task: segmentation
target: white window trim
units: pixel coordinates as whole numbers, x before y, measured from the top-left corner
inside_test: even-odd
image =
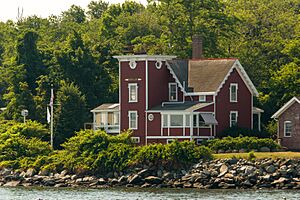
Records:
[[[128,86],[128,99],[129,103],[138,102],[138,84],[136,83],[129,83]],[[136,100],[131,100],[131,97],[130,99],[131,95],[131,89],[130,91],[131,87],[135,87],[136,96]]]
[[[177,101],[178,99],[178,88],[176,87],[178,87],[176,82],[171,82],[173,83],[169,83],[168,87],[169,85],[169,101]],[[171,86],[174,85],[175,85],[176,91],[176,98],[172,100],[171,97]]]
[[[138,112],[136,111],[128,111],[128,119],[129,127],[128,125],[129,129],[133,130],[137,130],[138,128]],[[131,127],[131,118],[130,117],[132,113],[135,113],[136,115],[136,127]]]
[[[206,95],[199,95],[199,101],[200,102],[206,102]],[[202,99],[200,97],[201,97],[205,97]]]
[[[140,137],[131,137],[132,142],[135,144],[141,143],[140,142]]]
[[[291,131],[289,136],[286,135],[286,124],[290,123],[291,125],[292,126],[292,122],[290,121],[284,121],[284,137],[292,137],[292,130]],[[292,128],[291,126],[291,130]]]
[[[235,113],[236,115],[236,124],[238,124],[238,111],[230,111],[230,127],[233,127],[232,122],[232,114]]]
[[[230,102],[234,102],[232,103],[238,102],[238,84],[236,83],[231,83],[230,86],[229,90],[230,88]],[[236,99],[234,99],[236,100],[232,99],[232,87],[235,86],[236,88],[236,96],[235,94]]]
[[[182,113],[168,113],[170,114],[163,113],[165,114],[161,114],[161,120],[162,128],[190,128],[191,121],[190,116],[192,114]],[[182,115],[183,117],[183,122],[182,126],[171,126],[171,115]],[[166,116],[167,122],[165,126],[164,124],[164,117],[162,116]],[[187,119],[188,118],[189,118],[188,121],[189,119],[189,124],[186,123]]]

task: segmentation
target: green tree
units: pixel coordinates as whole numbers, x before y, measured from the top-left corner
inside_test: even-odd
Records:
[[[60,148],[60,144],[64,143],[67,139],[73,136],[75,131],[79,131],[83,126],[87,119],[86,116],[86,100],[84,95],[80,92],[79,87],[72,83],[66,83],[65,81],[61,81],[61,86],[56,96],[57,96],[55,103],[59,104],[55,110],[55,125],[54,142],[55,148]]]
[[[88,9],[87,13],[91,19],[100,19],[103,13],[108,9],[108,4],[109,6],[108,2],[101,0],[97,1],[91,1],[88,5]]]
[[[62,13],[63,19],[67,20],[68,21],[77,23],[81,23],[85,22],[86,18],[85,12],[80,6],[72,5],[68,10]]]

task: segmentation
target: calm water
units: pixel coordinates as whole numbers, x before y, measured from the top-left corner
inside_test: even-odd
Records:
[[[290,200],[294,199],[296,200],[300,199],[300,191],[292,190],[205,190],[183,189],[129,189],[125,188],[111,189],[66,189],[44,188],[0,188],[0,200],[76,200],[136,200],[140,199],[155,200],[160,200],[173,199],[177,200],[187,199],[191,200],[195,199],[216,200],[284,200],[282,199]]]

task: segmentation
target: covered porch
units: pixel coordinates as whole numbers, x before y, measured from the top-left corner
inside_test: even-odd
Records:
[[[258,129],[256,130],[261,131],[261,116],[263,112],[264,114],[264,110],[261,109],[256,107],[254,107],[252,108],[253,122],[253,129]]]
[[[90,111],[93,113],[93,129],[96,130],[102,129],[103,130],[110,134],[118,134],[120,131],[120,117],[119,104],[115,103],[116,104],[103,104],[96,108]]]
[[[176,103],[165,103],[158,107],[153,108],[153,110],[159,110],[161,118],[161,132],[160,137],[171,137],[178,138],[183,137],[188,138],[191,140],[202,139],[200,138],[207,139],[214,138],[215,134],[215,127],[218,123],[214,116],[214,112],[207,108],[213,103],[186,102]]]

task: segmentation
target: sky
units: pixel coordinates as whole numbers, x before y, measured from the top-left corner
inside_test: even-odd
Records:
[[[75,4],[76,5],[80,6],[85,9],[91,0],[0,0],[0,21],[6,22],[8,19],[16,21],[18,14],[18,8],[22,9],[23,7],[23,17],[34,15],[45,18],[53,14],[53,15],[57,15],[61,14],[61,12],[69,9],[71,5]],[[111,4],[116,3],[121,3],[125,1],[126,0],[105,0]],[[143,3],[145,5],[147,1],[148,0],[135,0],[135,1]]]

